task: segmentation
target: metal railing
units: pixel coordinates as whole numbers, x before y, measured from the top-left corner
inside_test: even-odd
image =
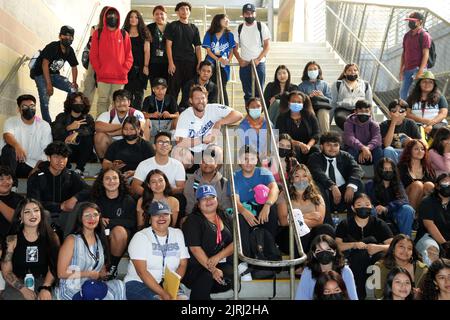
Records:
[[[446,73],[450,68],[450,61],[446,58],[450,53],[450,22],[435,12],[425,7],[407,6],[367,3],[355,1],[347,1],[327,0],[326,6],[327,34],[327,41],[346,63],[357,63],[360,68],[360,76],[371,84],[374,99],[386,115],[387,110],[384,108],[393,98],[397,98],[400,85],[399,75],[403,36],[409,29],[404,19],[413,11],[419,11],[423,13],[425,18],[424,25],[431,35],[436,45],[438,59],[432,71],[436,73]]]
[[[14,65],[13,65],[8,73],[0,85],[0,97],[3,93],[3,92],[8,85],[12,79],[14,79],[19,70],[25,62],[26,62],[31,59],[26,55],[24,54],[22,57],[18,58]]]
[[[224,146],[225,150],[224,155],[227,159],[226,163],[228,170],[233,208],[234,246],[233,260],[234,278],[234,299],[238,300],[238,292],[239,278],[238,269],[239,259],[250,264],[265,267],[290,267],[290,297],[294,300],[295,292],[295,271],[294,266],[304,262],[307,257],[303,250],[294,219],[291,199],[288,190],[285,171],[281,163],[281,159],[278,152],[274,152],[276,162],[280,171],[279,173],[281,178],[288,206],[289,236],[289,241],[290,259],[278,261],[260,260],[245,256],[243,252],[240,234],[239,217],[236,196],[234,176],[232,149],[228,127],[225,127],[224,134]],[[268,135],[273,145],[278,145],[269,119],[267,107],[263,98],[261,101],[268,131]],[[217,85],[219,93],[219,103],[224,103],[224,97],[222,83],[220,62],[217,62]],[[256,88],[260,96],[263,97],[263,91],[260,84],[256,69],[255,61],[251,60],[252,74],[252,78],[256,84]],[[295,259],[295,251],[294,239],[296,240],[299,257]],[[229,66],[238,66],[238,64],[233,63]]]

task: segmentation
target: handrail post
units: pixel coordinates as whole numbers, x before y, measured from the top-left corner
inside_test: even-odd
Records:
[[[362,29],[365,19],[365,17],[367,6],[368,5],[364,4],[361,19],[358,30],[358,38],[360,38],[361,37]],[[349,63],[353,63],[355,56],[357,51],[358,43],[355,43]]]
[[[8,73],[0,85],[0,96],[9,83],[17,73],[20,68],[26,61],[30,60],[30,58],[25,54],[21,56],[23,57],[18,58],[14,65],[13,65]]]
[[[388,22],[386,28],[382,43],[380,55],[379,59],[382,60],[384,54],[385,46],[386,44],[389,31],[392,21],[394,13],[394,8],[392,8],[390,14]],[[377,65],[375,75],[373,78],[372,85],[372,91],[375,91],[375,87],[377,80],[379,72],[380,65],[378,63]]]

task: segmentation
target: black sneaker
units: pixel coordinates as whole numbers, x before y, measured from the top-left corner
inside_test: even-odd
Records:
[[[118,270],[117,266],[111,266],[107,276],[107,281],[113,280],[117,278]]]

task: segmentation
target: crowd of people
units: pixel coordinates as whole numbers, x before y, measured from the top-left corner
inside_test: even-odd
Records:
[[[262,88],[265,82],[265,60],[270,48],[270,31],[264,23],[256,20],[256,8],[252,3],[242,6],[244,21],[231,33],[227,15],[216,14],[202,42],[198,29],[189,19],[192,6],[184,1],[174,7],[179,19],[169,24],[165,7],[160,4],[153,9],[154,22],[146,27],[141,13],[131,9],[121,26],[119,10],[105,6],[90,39],[84,92],[77,90],[77,59],[71,46],[75,29],[63,25],[58,40],[47,45],[36,61],[33,74],[38,90],[42,119],[36,115],[36,98],[29,93],[17,97],[18,115],[4,121],[0,174],[0,211],[1,271],[4,281],[2,299],[119,300],[207,300],[215,293],[233,289],[233,215],[238,215],[243,254],[252,258],[281,259],[281,254],[289,254],[287,196],[307,227],[300,239],[308,260],[295,270],[300,279],[295,299],[306,300],[363,300],[372,288],[378,300],[450,300],[450,130],[447,123],[448,105],[432,73],[425,67],[431,38],[422,27],[424,17],[415,11],[408,18],[411,30],[405,37],[401,71],[405,78],[399,98],[388,104],[390,119],[379,124],[373,116],[372,87],[360,77],[358,64],[347,64],[339,78],[330,86],[323,79],[323,70],[315,60],[305,64],[300,85],[291,82],[291,70],[281,64],[261,97],[252,95],[251,61],[255,63]],[[236,159],[238,166],[234,174],[234,190],[225,176],[221,127],[238,123],[232,131],[238,140]],[[233,56],[239,61],[246,115],[229,106],[226,88]],[[240,262],[238,269],[242,281],[271,277],[277,272]],[[47,105],[55,87],[69,93],[62,110],[52,122]],[[174,298],[164,287],[167,271],[177,272],[183,284]],[[98,160],[102,167],[91,188],[84,180],[86,163]],[[128,253],[128,269],[123,281],[118,274],[120,260]],[[14,192],[18,178],[27,178],[26,196]],[[267,133],[269,124],[278,130],[278,145],[272,146]],[[66,61],[72,66],[72,82],[58,73]],[[361,166],[374,166],[374,178],[368,181]],[[90,110],[95,89],[98,95],[96,120]],[[410,52],[422,32],[422,53]],[[217,88],[215,68],[221,68],[222,88]],[[333,219],[333,213],[346,213],[346,218],[339,222]],[[333,119],[343,134],[329,130]],[[149,80],[153,94],[143,97]],[[288,190],[283,188],[281,171],[285,174]],[[272,153],[279,152],[281,169]],[[223,89],[225,104],[217,103]],[[232,199],[236,200],[238,213],[233,210]],[[35,279],[32,287],[27,280],[30,275]],[[269,114],[262,112],[265,103]]]

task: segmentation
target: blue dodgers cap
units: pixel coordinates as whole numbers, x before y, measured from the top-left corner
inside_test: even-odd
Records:
[[[207,196],[212,196],[217,197],[217,193],[215,189],[212,185],[202,185],[198,187],[196,193],[196,198],[199,200]]]
[[[242,9],[243,12],[249,11],[251,12],[255,12],[256,10],[255,6],[252,4],[250,3],[248,3],[244,5]]]
[[[167,214],[171,214],[172,213],[170,208],[166,201],[154,201],[146,208],[145,213],[152,216],[155,215]]]
[[[102,300],[106,297],[108,290],[108,288],[105,282],[97,280],[93,280],[91,279],[85,281],[82,286],[80,292],[76,293],[73,297],[72,300]]]

